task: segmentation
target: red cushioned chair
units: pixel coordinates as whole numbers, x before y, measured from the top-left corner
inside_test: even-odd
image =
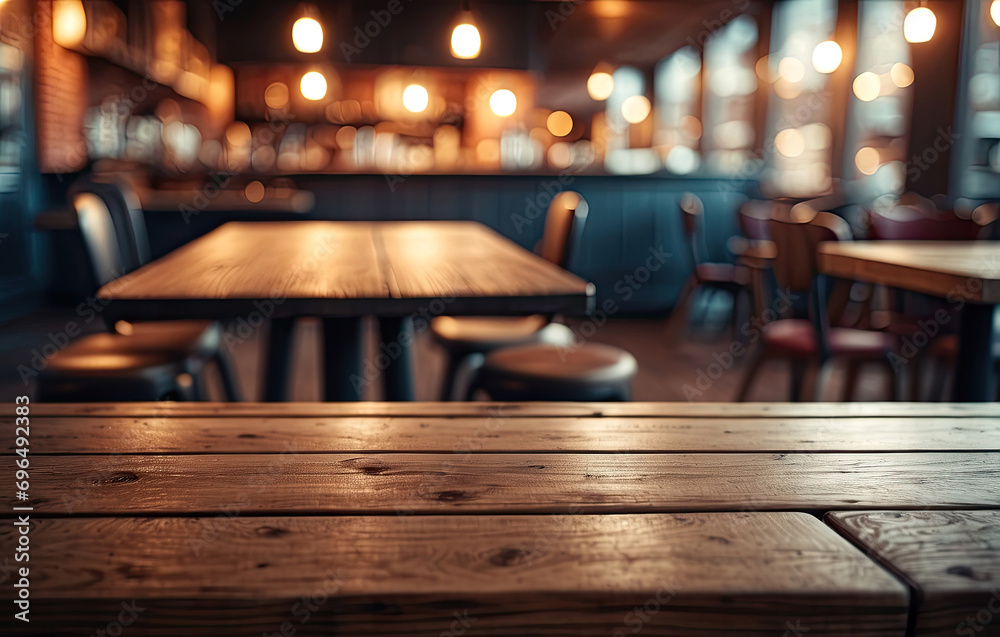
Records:
[[[886,369],[890,376],[890,393],[895,399],[895,374],[887,355],[895,350],[897,341],[894,335],[884,332],[830,326],[826,315],[825,290],[817,271],[816,254],[818,245],[827,241],[851,240],[850,228],[843,219],[830,213],[816,211],[799,204],[785,215],[780,210],[770,221],[771,235],[776,247],[774,274],[778,285],[792,293],[807,294],[809,299],[810,318],[782,318],[768,324],[762,330],[759,350],[746,372],[737,400],[745,402],[760,367],[768,360],[787,360],[791,365],[791,400],[800,400],[806,368],[817,364],[822,370],[830,362],[837,360],[846,362],[845,400],[852,399],[861,365],[868,363],[876,364]]]

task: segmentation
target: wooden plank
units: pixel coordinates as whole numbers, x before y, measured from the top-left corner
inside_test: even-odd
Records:
[[[818,248],[818,266],[821,272],[841,278],[864,281],[929,294],[945,298],[996,304],[1000,302],[1000,245],[992,242],[894,241],[826,242]]]
[[[98,297],[111,303],[104,312],[113,319],[156,319],[233,318],[257,311],[269,317],[319,316],[406,315],[422,311],[425,315],[483,313],[586,312],[594,298],[593,286],[473,222],[363,222],[295,221],[291,222],[231,222],[100,289]],[[442,307],[430,307],[433,300]]]
[[[31,630],[39,635],[68,631],[85,635],[106,627],[126,607],[142,607],[128,632],[147,635],[268,635],[295,630],[296,634],[401,635],[613,635],[634,634],[661,636],[782,635],[793,625],[809,635],[901,636],[905,630],[907,589],[813,517],[794,513],[614,516],[401,517],[157,519],[37,519],[32,532]],[[0,527],[0,544],[11,549],[18,531],[7,525]],[[4,632],[17,628],[9,611],[0,620]]]
[[[571,293],[583,294],[585,285],[582,280],[517,245],[481,224],[464,222],[386,222],[374,226],[375,241],[392,274],[400,296],[418,298],[485,297],[556,296]]]
[[[247,514],[347,514],[562,513],[569,512],[603,513],[710,511],[819,511],[873,509],[947,509],[995,507],[1000,500],[1000,453],[784,454],[300,454],[291,446],[285,453],[264,455],[34,456],[31,465],[31,501],[35,515],[205,515],[235,510]],[[9,507],[21,505],[11,494],[5,496]]]
[[[293,446],[298,453],[341,452],[577,453],[654,453],[753,452],[780,453],[966,451],[1000,451],[1000,420],[993,418],[883,418],[876,421],[866,418],[619,418],[457,417],[453,418],[371,417],[262,418],[213,416],[196,418],[138,417],[77,418],[64,416],[40,416],[32,419],[31,454],[280,453]],[[10,436],[0,454],[13,454],[15,439]],[[13,431],[14,419],[0,417],[0,427]]]
[[[888,511],[833,513],[827,516],[827,522],[909,583],[915,592],[916,611],[913,634],[919,637],[962,635],[988,637],[1000,636],[1000,511]]]
[[[1000,417],[1000,403],[693,403],[671,402],[581,403],[404,402],[302,403],[157,403],[86,403],[82,404],[58,403],[32,405],[32,414],[39,416],[103,417],[108,416],[137,417],[161,416],[178,417],[253,417],[386,416],[438,416],[445,417],[476,416],[513,418],[545,416],[618,417],[760,418],[781,417],[813,417],[834,418],[855,417],[878,418],[917,417]],[[8,402],[1,415],[13,414],[13,406]]]

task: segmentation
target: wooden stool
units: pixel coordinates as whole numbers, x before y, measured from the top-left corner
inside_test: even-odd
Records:
[[[497,350],[487,355],[473,389],[482,388],[495,400],[506,401],[628,401],[631,397],[631,384],[638,368],[636,359],[627,351],[608,345],[587,343],[572,346],[536,345],[513,347]]]

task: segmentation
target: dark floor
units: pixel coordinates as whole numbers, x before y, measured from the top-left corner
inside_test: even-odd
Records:
[[[615,345],[634,353],[639,363],[639,373],[634,385],[634,399],[645,401],[734,401],[748,361],[755,355],[752,349],[744,355],[733,357],[729,354],[733,336],[723,327],[678,330],[679,320],[614,318],[596,329],[588,340]],[[23,371],[31,368],[33,359],[48,342],[59,341],[68,321],[80,320],[72,309],[47,309],[0,327],[0,401],[11,401],[15,396],[32,393],[32,378]],[[304,320],[299,322],[296,333],[291,399],[298,401],[319,400],[318,322]],[[414,355],[417,399],[436,400],[439,394],[444,362],[443,354],[434,344],[429,333],[418,334]],[[230,342],[245,400],[260,398],[261,329],[242,342]],[[789,371],[786,365],[774,363],[764,367],[755,382],[751,400],[782,401],[789,398]],[[887,400],[885,373],[873,369],[863,374],[856,398],[860,400]],[[841,374],[835,371],[822,396],[825,400],[839,400]],[[366,399],[378,399],[381,390],[373,386],[366,389]],[[99,319],[88,327],[91,331],[104,329]],[[570,320],[570,326],[580,332],[582,323]],[[707,317],[727,315],[725,307]],[[668,337],[668,322],[675,336]]]

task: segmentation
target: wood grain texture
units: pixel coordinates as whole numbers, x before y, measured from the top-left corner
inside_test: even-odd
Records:
[[[1000,417],[1000,403],[867,403],[700,403],[666,402],[591,403],[569,402],[521,403],[491,402],[407,402],[403,403],[377,402],[328,403],[324,402],[268,403],[157,403],[52,403],[31,405],[31,413],[37,416],[105,417],[109,416],[132,417],[231,417],[235,416],[312,418],[327,416],[391,416],[492,417],[509,418],[532,417],[610,417],[769,418],[833,418],[862,417],[867,418]],[[13,405],[8,403],[3,415],[13,414]]]
[[[110,303],[106,311],[115,319],[233,318],[258,310],[260,304],[270,300],[270,316],[320,316],[405,315],[422,311],[428,314],[586,312],[593,300],[594,286],[532,254],[481,225],[471,222],[364,222],[292,221],[288,222],[230,222],[142,268],[103,287],[97,295]],[[428,307],[436,299],[441,309]]]
[[[995,507],[1000,500],[1000,453],[788,454],[302,454],[290,443],[284,453],[261,455],[204,455],[36,456],[32,461],[30,501],[36,515],[214,515],[236,508],[246,513],[265,515],[298,514],[347,514],[564,513],[568,512],[609,513],[707,511],[819,511],[873,509],[947,509]],[[8,506],[18,506],[12,494],[5,497]]]
[[[862,241],[854,242],[827,243],[819,246],[818,267],[822,273],[846,279],[865,281],[942,297],[993,304],[1000,303],[1000,244],[992,242],[896,241]]]
[[[827,517],[828,523],[908,583],[917,594],[913,597],[916,604],[915,633],[917,637],[978,635],[993,637],[1000,634],[1000,510],[988,511],[887,511],[831,513]]]
[[[32,419],[32,455],[122,454],[280,453],[293,445],[297,453],[334,452],[587,453],[767,452],[782,453],[965,451],[1000,451],[1000,419],[979,417],[955,418],[801,418],[575,417],[418,417],[371,416],[261,417],[216,415],[184,418],[150,416],[86,418],[63,416],[39,416]],[[13,430],[14,418],[0,418],[0,429]],[[15,441],[11,437],[0,454],[13,454]]]
[[[663,636],[782,635],[791,624],[808,630],[808,635],[903,635],[908,598],[907,589],[812,516],[790,513],[617,516],[400,517],[157,519],[130,518],[37,520],[34,528],[32,632],[46,635],[69,629],[87,635],[117,617],[123,600],[143,608],[130,632],[149,635],[271,635],[287,621],[297,634],[407,635],[469,634],[474,635],[615,635],[634,634]],[[10,548],[17,532],[8,525],[0,528],[0,545]],[[5,631],[17,628],[8,612],[0,620]],[[467,620],[456,632],[456,616]]]

